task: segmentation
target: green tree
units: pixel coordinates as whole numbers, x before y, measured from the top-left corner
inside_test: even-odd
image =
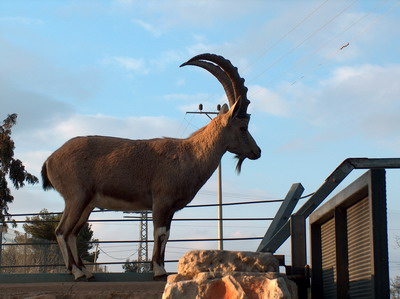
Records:
[[[391,287],[391,293],[392,297],[390,298],[399,299],[400,297],[400,276],[396,276],[395,279],[391,279],[390,283]]]
[[[23,225],[24,230],[34,238],[39,239],[52,241],[56,241],[55,230],[61,218],[61,214],[57,214],[49,213],[46,209],[42,209],[38,215],[30,217],[26,217],[26,221],[27,223]],[[86,222],[78,235],[77,239],[78,249],[78,253],[82,259],[90,262],[94,262],[95,252],[89,252],[94,248],[94,244],[89,242],[98,242],[98,240],[93,238],[93,232],[90,225]],[[97,258],[99,255],[99,250],[97,253]]]
[[[21,160],[14,158],[14,153],[15,145],[13,140],[11,139],[12,127],[16,124],[17,114],[11,114],[4,120],[2,125],[0,125],[0,222],[7,220],[11,220],[11,216],[8,212],[8,205],[13,202],[14,199],[8,186],[7,177],[12,183],[16,190],[26,185],[24,183],[33,184],[39,183],[37,177],[27,172]]]
[[[130,261],[128,258],[123,266],[122,264],[122,268],[123,268],[125,272],[132,272],[143,273],[150,272],[150,262],[147,263],[143,262],[139,262],[134,260]]]

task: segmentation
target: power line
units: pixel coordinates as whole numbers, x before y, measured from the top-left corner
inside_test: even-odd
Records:
[[[311,53],[305,55],[297,61],[294,65],[290,67],[279,76],[274,78],[267,83],[267,85],[277,80],[281,77],[286,74],[291,70],[307,61],[311,58],[315,56],[315,52],[316,53],[325,47],[341,35],[359,23],[371,14],[371,11],[364,15],[348,26],[314,51]],[[367,32],[389,14],[395,10],[400,4],[400,2],[397,2],[387,10],[384,14],[379,16],[375,18],[375,21],[370,23],[365,29],[358,32],[354,38],[348,40],[346,47],[352,44],[358,38]],[[320,68],[323,64],[323,62],[319,62],[317,66],[313,68],[308,70],[307,73],[301,75],[290,84],[282,93],[284,93],[299,81],[304,79],[307,76],[305,75],[314,72],[318,68]],[[382,3],[377,4],[372,11],[374,11],[379,7],[383,7],[389,0],[387,0]],[[252,97],[253,96],[262,90],[261,87],[252,93]],[[342,49],[338,47],[336,51],[336,56],[340,53]]]
[[[194,115],[192,115],[191,119],[188,121],[186,118],[187,114],[185,114],[184,119],[186,121],[186,125],[183,129],[181,133],[181,127],[182,129],[183,125],[182,123],[181,125],[178,131],[179,131],[178,136],[183,136],[183,135],[186,131],[188,129],[189,125],[193,126],[192,123],[191,123],[194,117]]]
[[[365,14],[350,25],[323,44],[315,50],[308,54],[304,55],[295,63],[280,75],[275,77],[270,81],[266,84],[268,85],[286,75],[293,69],[303,64],[311,58],[315,57],[315,54],[324,48],[334,40],[344,33],[367,17],[367,16],[371,14],[371,12]],[[292,82],[292,84],[287,87],[283,92],[283,93],[293,85],[300,79],[302,79],[306,76],[303,73],[299,78]],[[252,95],[256,94],[260,91],[256,91]],[[317,65],[319,68],[322,64],[321,63]],[[314,69],[308,72],[308,73],[314,70],[316,69]]]
[[[279,38],[274,44],[269,47],[260,55],[252,62],[247,65],[243,70],[244,72],[254,64],[262,57],[266,55],[269,51],[275,47],[291,33],[295,30],[306,21],[316,12],[328,2],[330,0],[326,0],[316,8],[312,11],[304,18],[291,29]]]
[[[130,257],[137,253],[137,250],[133,253],[125,258],[117,258],[112,256],[106,252],[100,247],[98,247],[101,252],[102,252],[109,257],[116,260],[126,260]]]
[[[254,77],[249,80],[253,81],[261,76],[270,69],[277,64],[296,50],[315,35],[332,22],[346,11],[358,1],[359,0],[355,0],[333,17],[330,19],[324,24],[314,31],[307,37],[283,55],[274,61],[268,66],[264,70]]]
[[[370,30],[371,30],[371,28],[377,24],[384,18],[400,6],[400,1],[398,1],[391,7],[382,15],[376,18],[375,21],[376,22],[371,23],[366,29],[360,32],[359,33],[353,40],[357,39],[360,36],[364,34]]]
[[[305,56],[300,60],[292,67],[291,67],[284,72],[285,75],[292,69],[302,64],[310,58],[314,57],[315,53],[316,53],[326,46],[342,34],[346,32],[351,28],[360,22],[371,14],[371,12],[365,14],[336,35],[324,44],[317,49],[311,53],[306,57]],[[400,4],[398,1],[396,4],[391,7],[382,15],[376,18],[375,17],[375,22],[371,22],[371,23],[365,30],[359,31],[353,39],[349,39],[346,46],[353,44],[355,40],[370,30],[371,30],[372,26],[376,25],[378,23],[385,17],[390,13],[396,9]],[[282,92],[284,93],[299,81],[305,78],[307,74],[314,72],[315,70],[323,65],[323,62],[319,62],[317,66],[311,69],[305,74],[303,74],[294,81]],[[345,48],[337,48],[335,56],[336,56]],[[373,11],[379,7],[377,6],[383,6],[387,0],[385,2],[374,7]],[[271,81],[274,81],[278,78],[273,78],[275,79]],[[260,91],[256,91],[255,94]]]

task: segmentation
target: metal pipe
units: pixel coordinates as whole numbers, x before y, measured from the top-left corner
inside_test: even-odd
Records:
[[[218,166],[218,240],[219,238],[218,244],[218,248],[219,250],[223,250],[223,219],[222,192],[222,169],[221,160]]]

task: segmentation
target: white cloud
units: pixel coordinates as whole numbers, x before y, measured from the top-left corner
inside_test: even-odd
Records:
[[[280,98],[279,94],[271,91],[264,87],[255,85],[249,86],[248,97],[252,103],[249,107],[249,111],[261,111],[270,114],[278,116],[288,116],[290,113],[290,105],[282,99]]]
[[[16,157],[22,161],[28,172],[29,172],[35,175],[39,178],[41,169],[44,162],[50,155],[52,152],[48,150],[40,150],[23,152],[19,152],[18,148],[17,147]]]
[[[75,115],[75,116],[65,121],[60,123],[55,127],[55,131],[66,139],[79,135],[106,135],[138,139],[145,138],[150,138],[173,135],[177,127],[177,123],[174,121],[165,117],[137,117],[119,118],[103,115]]]
[[[166,68],[172,64],[179,65],[183,60],[187,58],[185,54],[181,53],[180,51],[172,50],[167,50],[169,51],[162,52],[160,56],[157,58],[150,60],[151,69],[155,70],[158,72],[165,70]]]
[[[202,101],[206,101],[210,96],[209,94],[205,93],[189,94],[177,93],[175,94],[169,94],[164,96],[165,99],[169,101],[177,101],[186,102],[197,103]]]
[[[128,71],[131,71],[142,74],[148,74],[150,70],[146,67],[145,60],[140,58],[140,59],[129,57],[125,57],[120,56],[116,57],[113,57],[113,60],[123,67]]]
[[[279,94],[257,85],[250,85],[247,96],[251,102],[249,106],[249,112],[257,111],[257,113],[262,112],[277,116],[289,116],[291,112],[291,108],[290,104],[282,99]],[[169,101],[179,101],[185,103],[185,104],[179,106],[180,111],[197,111],[199,102],[203,104],[204,110],[211,111],[216,111],[217,104],[221,104],[228,103],[226,95],[222,94],[218,95],[213,95],[206,93],[199,93],[195,94],[170,94],[165,96],[164,98]]]
[[[74,112],[74,107],[70,104],[55,100],[48,96],[38,93],[20,88],[15,88],[10,84],[4,82],[0,82],[0,107],[2,107],[0,114],[1,121],[9,114],[14,113],[18,114],[17,124],[13,129],[14,133],[22,137],[19,141],[20,146],[30,146],[29,141],[24,137],[26,137],[30,140],[32,132],[50,128],[56,124],[61,119],[69,118]]]
[[[186,80],[182,78],[178,78],[180,79],[177,79],[175,85],[176,83],[176,86],[180,87],[185,85],[186,81]]]
[[[210,28],[221,21],[232,20],[244,14],[257,10],[262,4],[253,1],[250,6],[247,2],[238,0],[232,1],[212,1],[208,0],[194,1],[189,1],[173,0],[166,2],[154,0],[149,1],[127,0],[114,0],[115,7],[136,14],[139,10],[143,15],[147,15],[149,19],[154,19],[154,24],[150,27],[157,32],[164,32],[173,28],[184,26],[195,26],[201,28]],[[147,20],[145,24],[150,24]]]
[[[193,34],[193,43],[187,46],[186,45],[186,49],[187,55],[192,56],[197,55],[201,53],[216,53],[223,56],[228,57],[233,60],[234,60],[237,65],[240,66],[240,64],[238,64],[242,58],[241,54],[247,52],[243,49],[248,47],[248,43],[244,44],[243,40],[231,42],[224,41],[218,40],[218,42],[212,42],[208,40],[206,36],[201,35],[197,34]],[[243,46],[237,46],[242,44],[243,42]]]
[[[145,22],[139,19],[132,19],[132,23],[133,22],[152,34],[152,35],[156,37],[160,37],[162,33],[160,29],[159,29],[155,26],[147,22]]]
[[[400,110],[400,86],[397,81],[400,76],[400,65],[379,66],[375,65],[362,65],[355,67],[340,67],[333,71],[330,77],[319,81],[316,87],[311,87],[300,85],[292,88],[291,93],[293,99],[291,104],[292,110],[297,112],[292,117],[300,117],[312,124],[324,130],[333,130],[333,132],[340,132],[345,136],[361,134],[378,141],[398,142],[398,133],[400,129],[400,118],[397,114]]]
[[[136,117],[120,118],[103,115],[82,115],[74,114],[67,117],[60,118],[56,123],[54,120],[51,126],[43,127],[31,122],[31,127],[16,131],[13,136],[16,146],[16,156],[23,161],[28,171],[38,176],[43,163],[50,154],[71,138],[78,136],[95,135],[111,136],[124,138],[137,139],[148,139],[161,137],[165,136],[170,137],[176,137],[180,128],[180,123],[172,119],[164,117]],[[14,128],[19,128],[17,124]]]
[[[184,55],[177,51],[169,51],[161,52],[159,56],[155,58],[151,59],[138,58],[123,56],[115,56],[108,59],[104,60],[106,64],[107,63],[113,62],[124,68],[129,72],[133,72],[138,74],[147,75],[151,73],[159,73],[163,71],[172,64],[178,65],[180,63],[185,59],[187,59],[187,55]]]

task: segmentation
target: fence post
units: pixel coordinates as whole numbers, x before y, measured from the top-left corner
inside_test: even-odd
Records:
[[[307,258],[306,251],[306,224],[304,215],[292,215],[290,219],[291,250],[292,259],[291,274],[298,287],[298,295],[300,299],[306,299],[309,285],[307,282],[306,271]]]
[[[0,274],[2,271],[2,249],[3,245],[2,247],[3,239],[3,230],[4,226],[2,223],[0,226]]]
[[[305,265],[307,264],[306,255],[306,230],[305,219],[304,215],[292,215],[290,223],[291,239],[291,244],[292,266],[292,275],[304,275],[305,271]]]
[[[24,265],[27,265],[27,245],[23,245],[24,251]],[[25,233],[24,236],[24,243],[27,243],[27,233]],[[27,273],[28,273],[28,268],[24,268],[24,272]]]
[[[288,220],[304,190],[304,188],[301,183],[294,183],[291,187],[279,209],[276,214],[266,233],[257,250],[257,252],[275,252],[270,246],[273,241],[273,237]],[[277,246],[271,246],[274,248]]]

